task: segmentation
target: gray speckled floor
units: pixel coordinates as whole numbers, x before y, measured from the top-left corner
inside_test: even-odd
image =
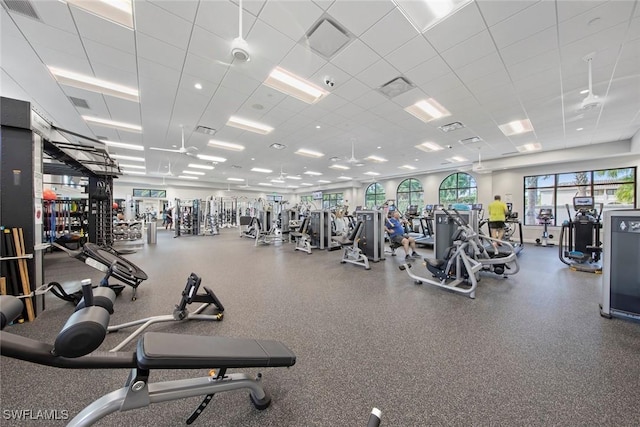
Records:
[[[172,238],[169,233],[159,229],[158,244],[127,257],[148,273],[150,279],[139,288],[138,301],[131,301],[129,288],[118,298],[112,324],[157,314],[170,314],[190,272],[196,272],[216,293],[226,308],[223,322],[191,322],[155,325],[152,330],[193,334],[279,339],[295,352],[299,361],[291,368],[269,368],[260,370],[273,403],[265,412],[254,409],[244,391],[216,395],[194,426],[364,426],[372,406],[383,410],[383,426],[468,425],[514,426],[640,425],[640,324],[614,319],[602,319],[598,311],[600,276],[570,271],[557,259],[557,248],[526,247],[520,257],[521,271],[508,279],[483,274],[474,300],[427,285],[417,286],[398,267],[401,257],[389,257],[368,270],[339,262],[341,252],[297,253],[291,244],[254,247],[252,240],[239,238],[237,230],[223,230],[220,236]],[[2,409],[67,410],[72,417],[97,397],[122,386],[128,373],[123,370],[74,371],[43,367],[3,357],[0,373]],[[143,410],[112,414],[96,424],[102,426],[180,426],[200,402],[200,397],[154,405]],[[51,343],[73,309],[69,304],[49,296],[46,310],[31,324],[11,326],[5,330]],[[100,273],[60,253],[46,255],[46,280],[66,281],[88,277],[98,280]],[[206,375],[206,371],[152,371],[154,381]],[[1,418],[1,426],[64,425],[64,421],[14,421]],[[126,336],[126,331],[108,335],[101,349],[111,349]]]

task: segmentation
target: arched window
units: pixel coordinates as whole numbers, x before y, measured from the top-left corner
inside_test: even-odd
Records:
[[[396,205],[398,210],[405,213],[409,205],[417,205],[420,212],[424,202],[424,194],[421,182],[417,179],[409,178],[400,183],[397,189]]]
[[[463,203],[468,204],[477,203],[477,187],[475,179],[470,175],[466,173],[454,173],[445,178],[440,184],[439,193],[439,203],[445,206],[456,203]]]
[[[365,209],[372,209],[375,207],[381,207],[386,200],[385,191],[382,185],[376,182],[368,186],[365,192]]]

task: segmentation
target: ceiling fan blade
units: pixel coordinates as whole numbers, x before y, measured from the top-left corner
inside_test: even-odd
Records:
[[[149,147],[150,150],[160,151],[171,152],[178,153],[181,151],[179,150],[172,149],[168,149],[153,147]]]

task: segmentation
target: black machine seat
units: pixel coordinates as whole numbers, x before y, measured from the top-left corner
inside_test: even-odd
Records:
[[[283,344],[277,341],[205,336],[181,335],[157,332],[148,332],[138,341],[137,350],[138,366],[144,369],[176,369],[209,368],[281,367],[294,365],[297,357]]]
[[[443,269],[447,261],[448,260],[440,259],[436,259],[424,258],[425,262],[429,265],[438,269]]]

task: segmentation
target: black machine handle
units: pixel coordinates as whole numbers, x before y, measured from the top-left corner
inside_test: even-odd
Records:
[[[367,427],[377,427],[380,425],[382,412],[377,408],[374,407],[371,412],[370,415],[368,422]]]

